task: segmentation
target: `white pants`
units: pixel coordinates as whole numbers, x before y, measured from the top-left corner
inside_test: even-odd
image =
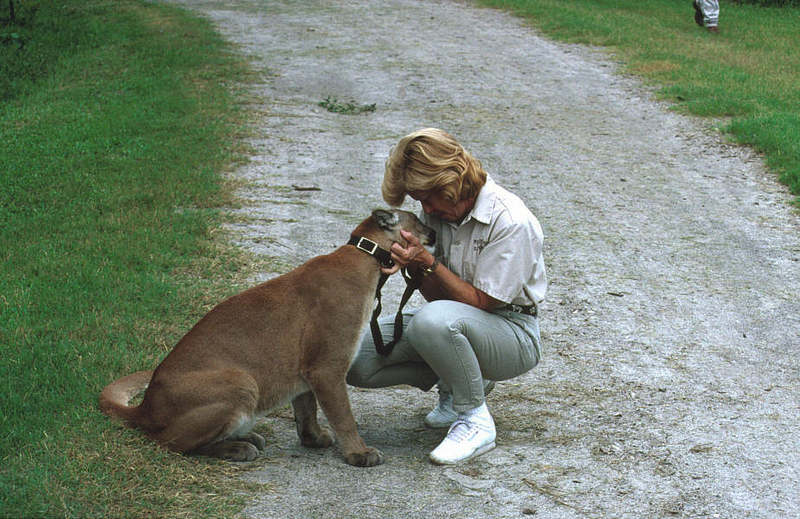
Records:
[[[428,390],[439,380],[440,388],[452,393],[454,410],[461,412],[476,408],[484,402],[483,379],[498,381],[512,378],[527,372],[538,363],[540,355],[540,338],[538,321],[536,317],[505,310],[489,312],[454,301],[441,300],[429,303],[418,309],[404,313],[404,335],[386,358],[377,353],[369,330],[364,334],[360,348],[347,376],[348,383],[352,386],[374,388],[405,384]],[[388,316],[378,320],[386,343],[392,339],[394,316]]]
[[[718,25],[719,11],[719,4],[718,0],[695,0],[703,15],[704,23],[705,27],[715,27]]]

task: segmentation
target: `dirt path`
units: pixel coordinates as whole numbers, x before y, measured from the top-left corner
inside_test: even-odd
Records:
[[[408,0],[319,2],[185,0],[186,5],[210,17],[266,74],[251,90],[261,101],[253,161],[234,173],[250,181],[242,196],[250,201],[232,224],[245,247],[279,260],[286,268],[344,243],[353,225],[382,202],[378,193],[385,156],[399,137],[422,126],[447,129],[475,153],[499,182],[521,195],[541,221],[546,233],[546,257],[552,284],[542,318],[545,359],[528,375],[499,384],[488,400],[498,424],[498,449],[455,469],[429,465],[426,456],[443,434],[423,429],[422,418],[436,396],[405,388],[351,392],[362,435],[389,457],[385,466],[365,470],[347,466],[335,450],[319,452],[299,447],[288,411],[266,420],[269,446],[248,477],[273,484],[274,491],[253,496],[245,515],[255,518],[515,518],[630,517],[767,518],[800,516],[800,361],[800,219],[788,206],[790,198],[751,152],[726,144],[705,123],[672,114],[633,79],[619,75],[612,60],[594,50],[548,42],[511,16],[457,2]],[[332,114],[317,104],[327,98],[377,107],[361,115]]]

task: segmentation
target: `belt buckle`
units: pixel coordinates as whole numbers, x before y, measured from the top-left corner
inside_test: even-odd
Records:
[[[536,309],[535,305],[529,306],[525,306],[513,304],[510,304],[508,307],[510,310],[516,313],[520,313],[524,315],[536,316]]]

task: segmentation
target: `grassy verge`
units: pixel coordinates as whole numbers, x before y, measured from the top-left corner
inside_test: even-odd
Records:
[[[724,118],[722,129],[743,144],[749,145],[763,153],[768,164],[795,195],[800,195],[800,21],[800,8],[764,8],[750,5],[721,1],[720,33],[712,34],[694,24],[691,0],[570,0],[479,0],[482,5],[506,8],[524,17],[546,34],[564,41],[610,47],[625,63],[628,70],[659,86],[660,95],[674,102],[677,110],[697,115]]]
[[[16,3],[16,23],[6,20],[6,2],[0,2],[0,292],[0,517],[230,517],[241,505],[242,484],[228,478],[237,468],[205,459],[178,456],[159,450],[139,435],[110,421],[96,409],[97,394],[106,383],[133,370],[153,367],[184,332],[210,305],[232,291],[244,261],[214,236],[220,220],[219,207],[229,202],[229,192],[217,173],[234,158],[233,139],[243,116],[225,83],[246,73],[207,23],[170,7],[137,0],[27,0]]]

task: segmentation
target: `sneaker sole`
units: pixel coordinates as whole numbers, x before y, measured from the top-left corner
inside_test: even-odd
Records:
[[[479,456],[493,450],[496,446],[496,442],[492,442],[478,449],[470,455],[464,458],[457,460],[441,460],[437,459],[432,456],[429,456],[432,462],[439,465],[452,465],[464,462]]]

